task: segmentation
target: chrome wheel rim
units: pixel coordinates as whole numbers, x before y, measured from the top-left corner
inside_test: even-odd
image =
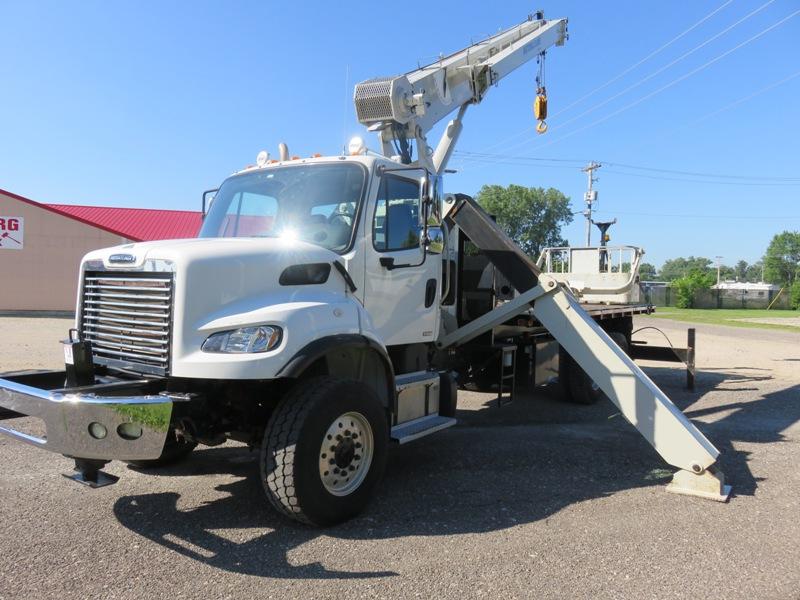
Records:
[[[319,473],[323,485],[328,492],[336,496],[346,496],[355,491],[363,482],[369,470],[374,452],[374,440],[371,427],[366,417],[357,412],[347,412],[335,419],[324,434],[319,453]]]

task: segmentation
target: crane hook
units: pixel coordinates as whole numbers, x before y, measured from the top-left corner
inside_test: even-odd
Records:
[[[547,130],[547,124],[544,122],[547,117],[547,100],[546,89],[540,86],[537,90],[537,95],[533,104],[533,110],[536,120],[539,121],[536,128],[537,134],[544,134]]]
[[[536,78],[537,90],[537,94],[533,106],[533,110],[535,118],[539,122],[536,127],[537,134],[544,134],[547,130],[547,125],[545,121],[547,117],[547,97],[545,83],[545,64],[546,52],[542,52],[537,60],[538,64],[538,70]]]

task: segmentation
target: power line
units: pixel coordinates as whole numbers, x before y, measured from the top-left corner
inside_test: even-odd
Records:
[[[728,179],[751,180],[765,180],[777,182],[800,182],[800,178],[796,177],[759,176],[705,173],[645,167],[621,163],[606,161],[604,164],[612,166],[637,170],[642,170],[663,173],[683,175],[698,177]]]
[[[556,117],[620,79],[635,69],[639,66],[655,56],[680,39],[719,12],[734,1],[728,0],[688,28],[649,54],[607,81],[569,104],[552,117]],[[534,130],[536,126],[532,126],[490,145],[487,149],[493,148]]]
[[[581,113],[559,124],[559,126],[564,126],[577,120],[601,108],[621,96],[645,83],[707,45],[730,31],[745,21],[751,18],[775,1],[776,0],[769,0],[720,32],[709,38],[677,58],[641,79],[625,88],[621,91]],[[551,118],[555,118],[562,113],[558,113]]]
[[[620,79],[625,75],[632,71],[645,62],[656,55],[693,30],[730,4],[734,0],[728,0],[687,29],[640,60],[603,84],[569,104],[553,116],[556,117],[586,99]]]
[[[800,70],[778,81],[772,83],[760,89],[710,112],[690,121],[683,123],[677,127],[671,128],[668,132],[662,133],[660,140],[664,140],[664,137],[671,136],[680,131],[698,124],[721,113],[736,107],[737,106],[771,90],[800,76]],[[649,141],[632,146],[632,149],[639,149],[648,147],[653,145],[653,141]]]
[[[668,181],[685,182],[701,184],[726,185],[739,186],[754,186],[758,187],[765,186],[800,186],[800,181],[792,182],[765,182],[743,181],[730,181],[718,180],[714,181],[706,179],[702,179],[698,178],[694,179],[674,177],[669,177],[637,173],[629,173],[622,171],[610,170],[606,169],[604,172],[634,177]]]
[[[787,177],[709,173],[657,168],[602,160],[602,164],[608,166],[659,173],[673,174],[704,178],[732,179],[743,180],[762,180],[781,183],[800,184],[800,177]],[[585,162],[577,159],[557,159],[553,158],[516,156],[507,154],[495,154],[472,152],[468,154],[487,159],[492,159],[499,164],[521,165],[528,164],[532,161],[552,161],[580,163]],[[609,172],[637,176],[637,174],[605,170]],[[556,165],[538,165],[545,167],[553,167]],[[463,151],[456,151],[458,155]],[[514,163],[509,161],[523,161]],[[563,167],[572,169],[576,167]]]
[[[640,173],[634,173],[605,168],[606,173],[625,176],[658,180],[700,184],[759,187],[795,187],[800,186],[800,180],[770,181],[759,181],[714,179],[712,175],[705,176],[693,175],[693,178],[685,177],[673,177]],[[481,162],[488,164],[522,167],[532,164],[521,159],[502,159],[485,159]],[[542,164],[538,167],[576,170],[578,166],[563,166]],[[616,164],[603,162],[605,166]]]
[[[732,219],[736,220],[740,219],[751,220],[755,219],[764,220],[772,220],[779,219],[783,220],[792,219],[800,219],[800,215],[772,215],[768,216],[761,214],[740,215],[720,214],[687,214],[665,213],[635,212],[623,211],[616,210],[612,213],[617,214],[633,216],[663,217],[672,218],[689,218],[728,219]],[[611,212],[609,211],[595,211],[598,212]]]
[[[707,119],[737,106],[772,89],[800,76],[800,70],[783,79],[767,86],[742,98],[722,107],[695,120],[687,124],[692,125]]]
[[[626,105],[602,118],[537,147],[539,149],[552,145],[604,122],[630,109],[664,91],[707,68],[729,55],[761,37],[770,31],[776,28],[792,18],[800,14],[800,9],[794,12],[718,56],[712,59],[633,102]],[[508,149],[512,149],[521,145],[519,144]]]
[[[482,157],[512,157],[515,155],[505,155],[485,152],[462,150],[455,150],[455,153],[464,155]],[[524,157],[529,160],[536,161],[563,162],[585,163],[587,159],[570,159],[556,158],[534,157]]]

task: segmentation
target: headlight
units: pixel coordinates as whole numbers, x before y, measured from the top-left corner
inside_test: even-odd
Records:
[[[259,326],[249,327],[215,333],[208,337],[202,345],[202,351],[216,353],[253,353],[264,352],[272,349],[278,345],[281,339],[282,331],[278,326]]]

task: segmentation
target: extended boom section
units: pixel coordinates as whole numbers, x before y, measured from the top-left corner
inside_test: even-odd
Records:
[[[459,195],[447,218],[451,225],[457,225],[476,244],[519,292],[521,302],[498,307],[478,323],[470,323],[441,339],[440,347],[458,345],[492,328],[499,319],[509,319],[532,306],[535,317],[614,403],[625,417],[667,462],[679,469],[667,489],[673,492],[699,496],[721,501],[727,500],[731,487],[725,484],[722,472],[713,468],[720,453],[658,387],[583,309],[571,293],[546,274],[542,274],[536,266],[470,197]]]

